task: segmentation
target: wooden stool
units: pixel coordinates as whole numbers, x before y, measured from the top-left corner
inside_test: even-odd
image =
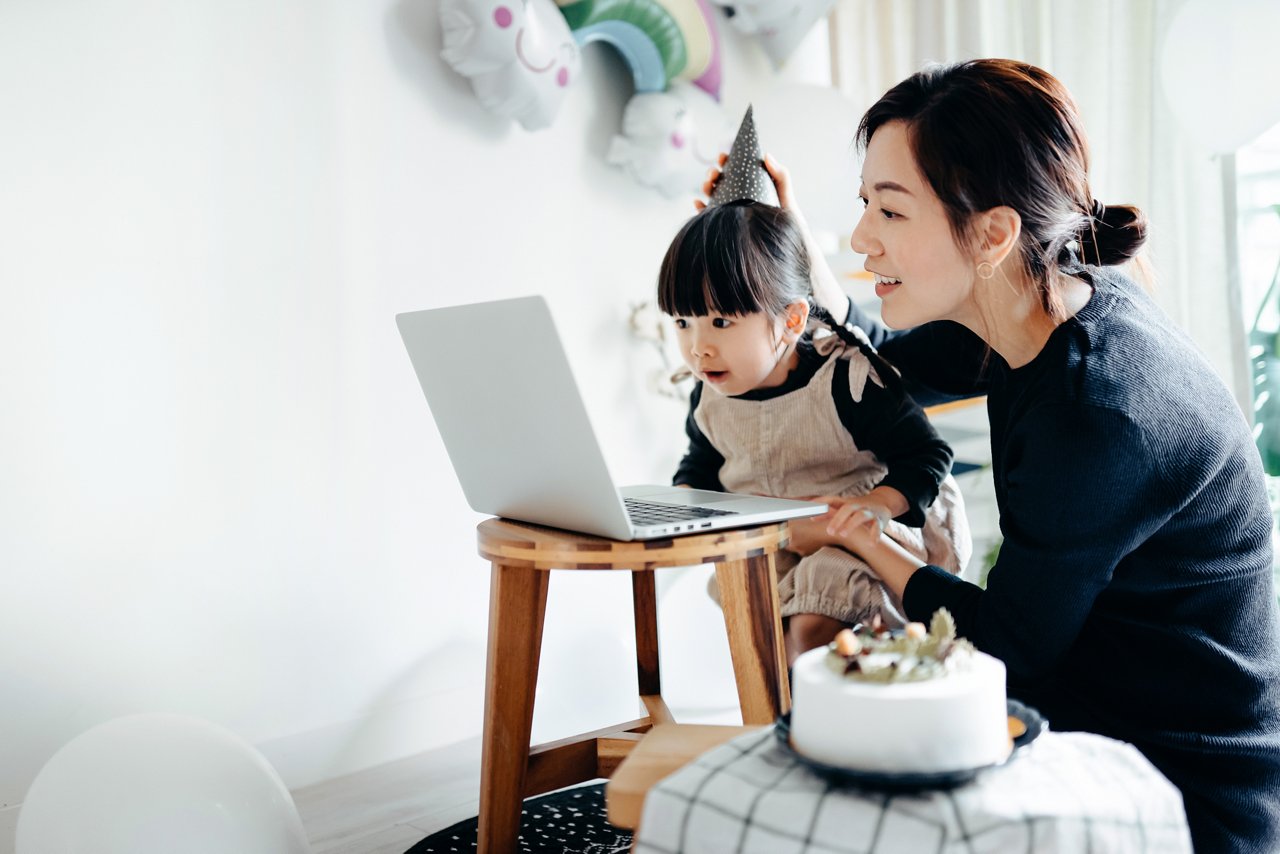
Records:
[[[515,850],[523,798],[610,774],[646,731],[656,724],[673,722],[660,688],[654,569],[714,563],[744,724],[770,724],[790,707],[773,555],[788,542],[786,523],[689,535],[666,540],[625,542],[498,519],[487,519],[478,526],[479,553],[492,562],[478,832],[478,851],[502,854]],[[639,694],[648,714],[637,720],[530,748],[530,738],[549,575],[548,570],[629,570],[632,574]]]
[[[619,765],[606,786],[607,822],[617,827],[634,830],[638,827],[647,793],[658,782],[706,752],[736,737],[757,730],[758,726],[699,725],[670,723],[661,723],[653,726],[635,748]]]

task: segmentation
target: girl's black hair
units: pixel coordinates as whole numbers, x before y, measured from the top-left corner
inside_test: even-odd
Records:
[[[812,299],[811,264],[802,229],[789,211],[757,201],[743,200],[704,209],[688,221],[675,236],[662,261],[658,282],[658,305],[663,312],[672,316],[741,315],[761,312],[779,318],[789,304],[808,300],[811,317],[825,324],[848,345],[863,352],[886,384],[902,385],[896,370],[864,339],[840,323]]]
[[[661,264],[658,285],[658,305],[665,313],[676,316],[704,316],[712,313],[734,316],[760,312],[779,317],[787,305],[807,299],[810,292],[810,263],[803,235],[794,217],[786,210],[759,202],[744,200],[705,209],[686,222],[672,242]]]
[[[904,121],[912,154],[923,176],[942,203],[958,244],[972,246],[971,222],[974,215],[998,206],[1012,207],[1021,217],[1023,237],[1019,247],[1021,265],[1038,288],[1041,304],[1053,318],[1065,313],[1054,283],[1054,272],[1080,264],[1117,265],[1137,255],[1147,237],[1147,219],[1138,208],[1124,205],[1103,206],[1092,197],[1088,179],[1089,150],[1077,107],[1067,89],[1049,73],[1030,64],[1004,59],[979,59],[956,64],[930,66],[893,87],[862,117],[856,140],[864,151],[876,131],[889,121]]]

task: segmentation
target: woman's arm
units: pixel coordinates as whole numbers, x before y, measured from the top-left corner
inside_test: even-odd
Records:
[[[827,261],[826,256],[813,234],[795,197],[789,171],[766,154],[763,164],[775,185],[781,207],[790,212],[802,231],[810,260],[810,277],[814,300],[830,314],[839,323],[847,322],[848,311],[852,304],[839,284],[834,272]]]
[[[905,555],[870,528],[865,517],[838,509],[829,522],[830,533],[862,557],[901,599],[910,619],[927,621],[938,607],[946,607],[954,615],[959,633],[1005,662],[1012,676],[1032,681],[1051,669],[1071,647],[1122,559],[1149,539],[1174,514],[1179,492],[1167,486],[1141,431],[1122,412],[1094,407],[1057,404],[1043,406],[1022,418],[999,453],[1018,461],[1000,475],[1006,485],[1000,525],[1005,538],[984,589]]]

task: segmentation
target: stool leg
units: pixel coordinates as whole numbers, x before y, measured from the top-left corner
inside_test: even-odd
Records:
[[[726,562],[715,565],[744,724],[770,724],[791,707],[786,679],[786,662],[773,554]]]
[[[640,695],[656,695],[661,693],[656,605],[656,589],[654,571],[632,571],[632,580],[639,691]]]
[[[504,854],[515,850],[526,778],[534,702],[548,584],[548,572],[521,567],[503,566],[495,562],[492,567],[488,636],[478,830],[478,851]]]

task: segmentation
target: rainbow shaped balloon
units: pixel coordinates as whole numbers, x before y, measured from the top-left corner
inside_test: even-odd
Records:
[[[583,47],[594,41],[602,41],[614,47],[622,56],[632,71],[637,93],[662,92],[675,80],[688,80],[718,100],[721,86],[721,63],[719,37],[709,0],[556,0],[579,46]]]

